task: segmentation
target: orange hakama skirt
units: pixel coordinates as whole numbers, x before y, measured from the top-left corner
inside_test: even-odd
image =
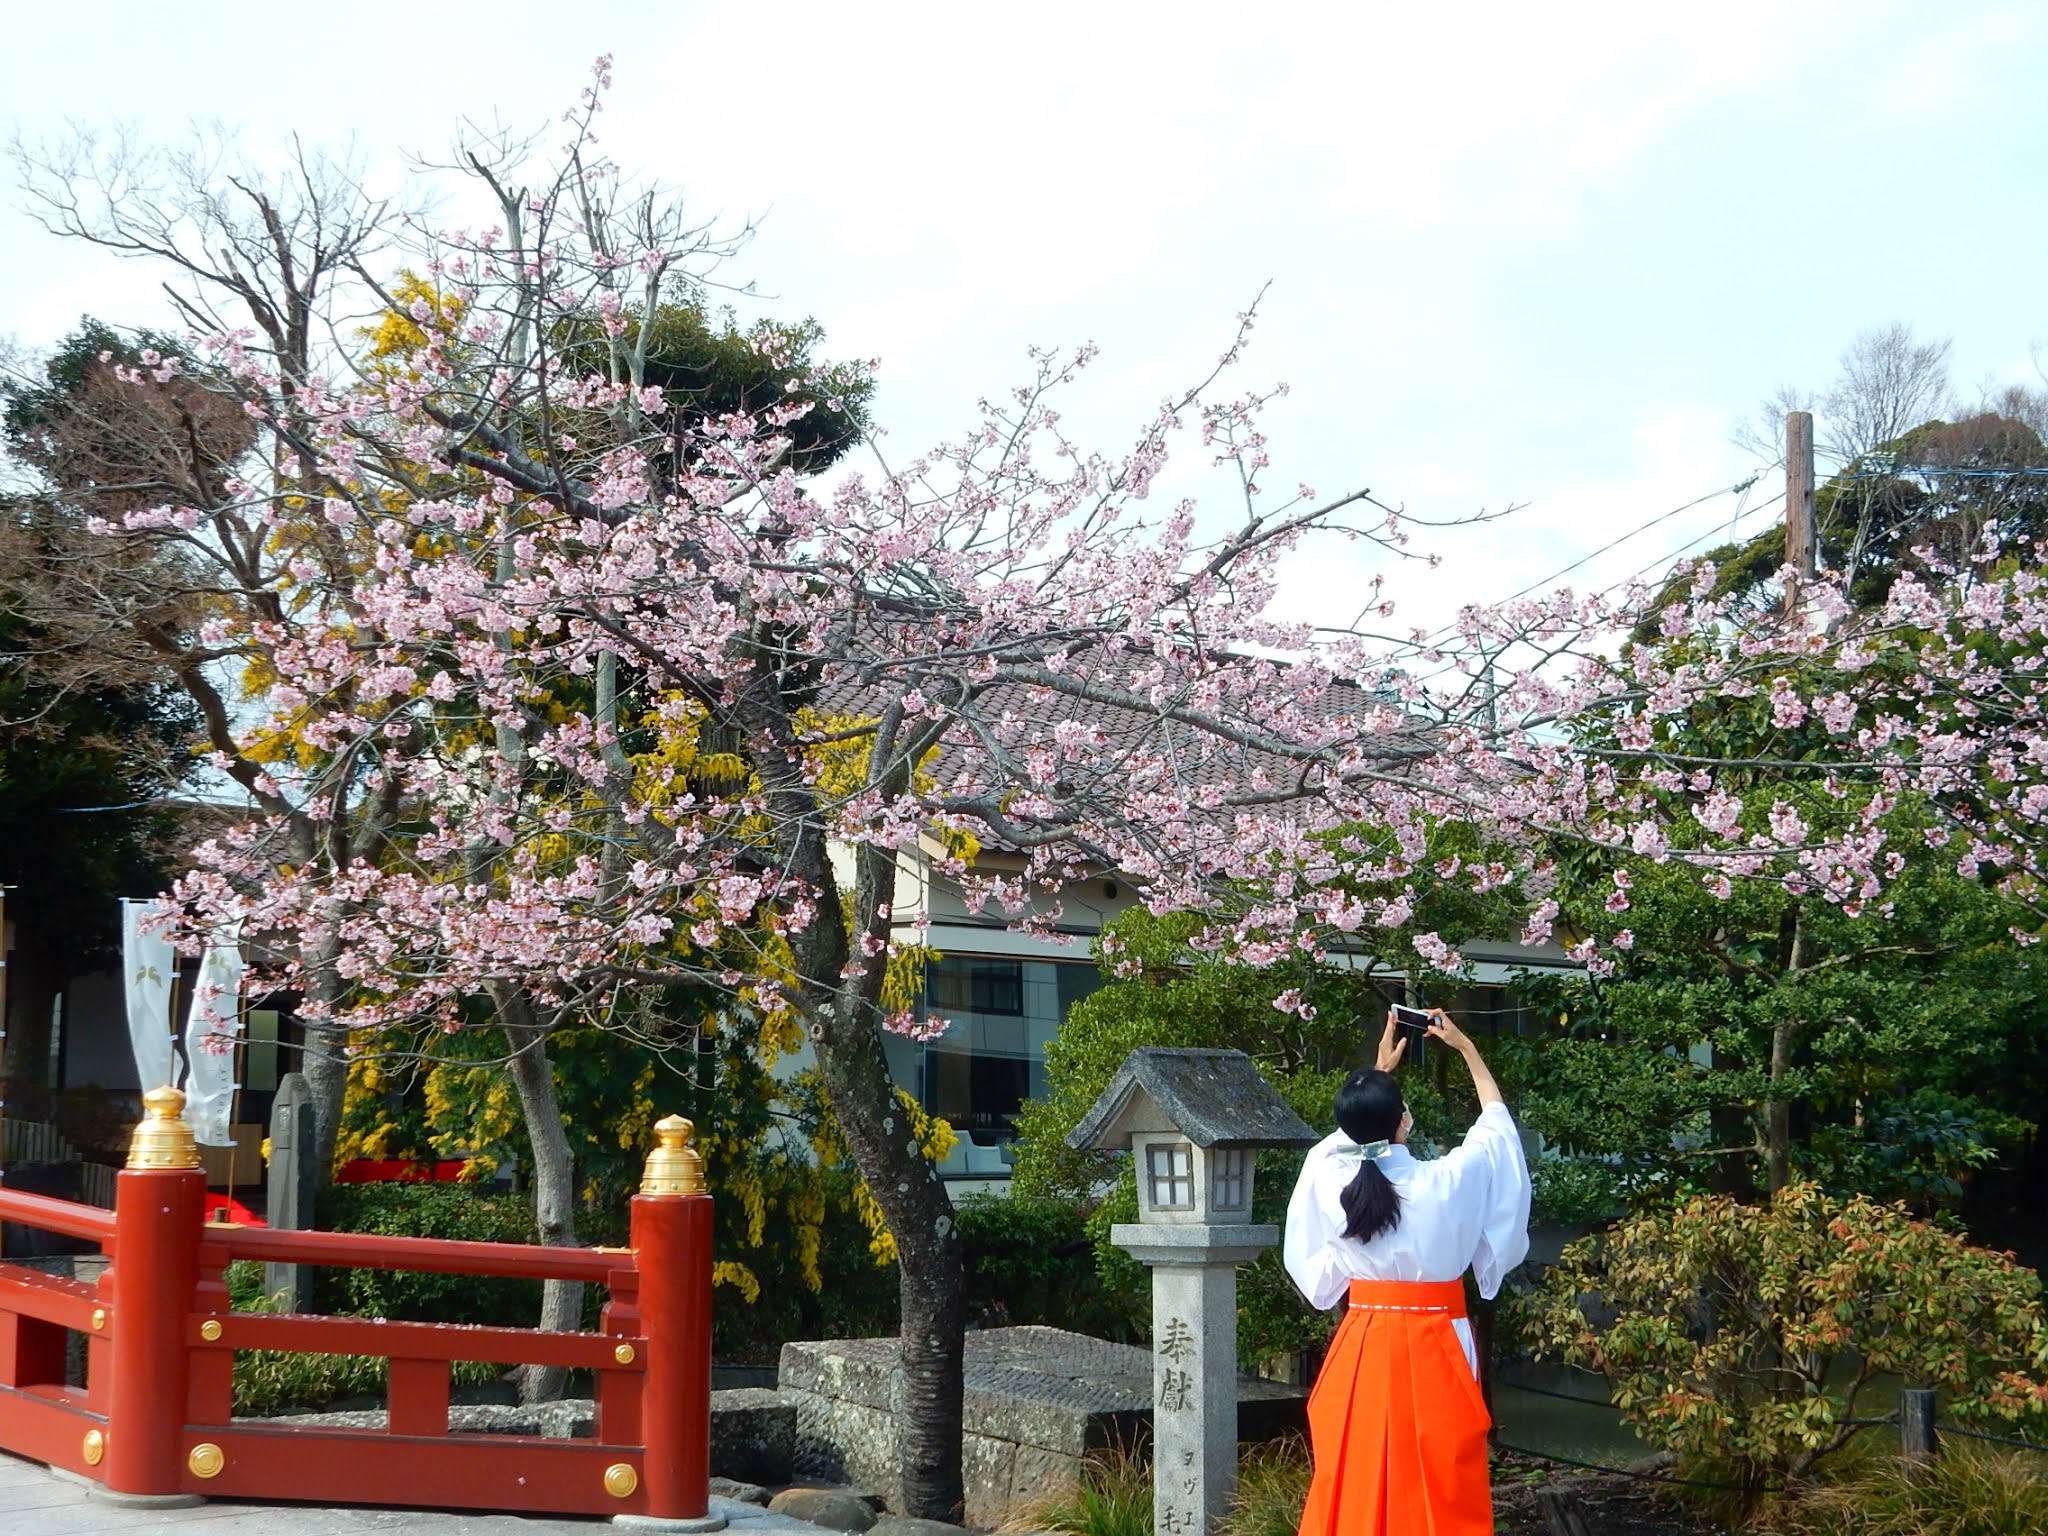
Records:
[[[1466,1314],[1463,1282],[1396,1282],[1352,1280],[1347,1311],[1333,1341],[1307,1407],[1314,1470],[1299,1529],[1300,1536],[1493,1536],[1486,1438],[1492,1422],[1452,1322]]]

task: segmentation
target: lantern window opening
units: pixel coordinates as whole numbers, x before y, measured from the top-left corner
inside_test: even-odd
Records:
[[[1213,1205],[1220,1210],[1243,1210],[1249,1205],[1249,1152],[1242,1148],[1225,1148],[1212,1151],[1213,1179]]]
[[[1147,1146],[1147,1169],[1151,1207],[1161,1210],[1193,1210],[1195,1205],[1192,1148],[1185,1140]]]

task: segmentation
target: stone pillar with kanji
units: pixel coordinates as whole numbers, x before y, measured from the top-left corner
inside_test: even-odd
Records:
[[[1143,1048],[1132,1053],[1068,1141],[1078,1149],[1129,1150],[1134,1158],[1141,1220],[1112,1227],[1111,1241],[1151,1269],[1153,1280],[1153,1419],[1155,1536],[1211,1536],[1227,1513],[1237,1485],[1237,1267],[1279,1242],[1278,1227],[1251,1222],[1255,1149],[1261,1146],[1306,1146],[1318,1139],[1239,1051]]]

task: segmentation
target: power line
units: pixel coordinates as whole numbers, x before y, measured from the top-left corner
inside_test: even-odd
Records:
[[[1906,464],[1891,467],[1836,475],[1832,479],[1838,481],[1879,481],[1918,477],[2003,479],[2048,476],[2048,467],[2003,468],[1953,467],[1917,464]]]
[[[1507,603],[1544,587],[1653,527],[1722,495],[1746,493],[1762,477],[1760,472],[1730,486],[1717,489],[1651,519],[1550,575],[1539,580],[1501,600]]]
[[[1667,566],[1695,546],[1717,536],[1732,538],[1737,525],[1742,519],[1776,508],[1784,499],[1781,493],[1754,507],[1743,509],[1729,524],[1724,535],[1719,529],[1710,529],[1639,569],[1629,576],[1602,589],[1602,595],[1637,579],[1660,566]]]
[[[1645,532],[1723,495],[1743,495],[1758,482],[1762,471],[1740,481],[1705,493],[1646,520],[1559,570],[1502,599],[1501,603],[1511,602],[1542,588]],[[1419,639],[1396,646],[1388,655],[1389,661],[1430,650],[1457,631],[1458,625],[1453,621]],[[1755,509],[1739,507],[1729,525],[1731,534],[1735,523]],[[1701,541],[1694,538],[1673,554],[1662,557],[1666,561]],[[1601,595],[1636,578],[1632,576],[1601,590]]]
[[[1635,581],[1647,573],[1660,567],[1667,567],[1694,547],[1716,537],[1733,538],[1737,526],[1743,520],[1774,509],[1782,502],[1784,496],[1780,493],[1767,500],[1752,507],[1740,509],[1724,530],[1718,525],[1699,534],[1674,549],[1652,560],[1631,574],[1595,591],[1591,596],[1604,596]],[[1674,509],[1674,513],[1664,514],[1643,527],[1652,526],[1679,511],[1698,506],[1716,495],[1744,489],[1755,483],[1753,479],[1745,485],[1727,488],[1724,492],[1710,493],[1688,504],[1686,508]],[[1415,680],[1419,686],[1457,670],[1457,661],[1453,660]],[[1432,642],[1450,633],[1456,626],[1449,626],[1432,638]],[[1501,601],[1514,601],[1512,597]],[[1555,578],[1545,578],[1546,582]],[[1539,581],[1538,586],[1545,584]]]

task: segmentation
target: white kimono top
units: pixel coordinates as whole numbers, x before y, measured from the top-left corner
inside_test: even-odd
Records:
[[[1361,1167],[1360,1146],[1337,1131],[1308,1152],[1289,1205],[1281,1255],[1288,1274],[1314,1307],[1326,1310],[1345,1296],[1351,1279],[1390,1281],[1450,1281],[1472,1268],[1482,1297],[1496,1296],[1505,1275],[1527,1256],[1531,1185],[1519,1132],[1506,1106],[1495,1102],[1484,1107],[1462,1143],[1440,1158],[1419,1161],[1400,1145],[1391,1146],[1376,1160],[1400,1198],[1400,1223],[1364,1243],[1342,1236],[1347,1221],[1340,1198]],[[1468,1320],[1459,1317],[1453,1323],[1476,1377],[1478,1361]]]

